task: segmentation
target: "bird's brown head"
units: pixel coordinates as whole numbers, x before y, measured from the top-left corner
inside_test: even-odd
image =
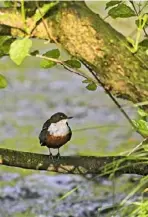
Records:
[[[73,117],[68,117],[68,116],[61,112],[57,112],[59,113],[55,113],[55,114],[51,116],[50,121],[52,123],[56,123],[62,120],[70,119]]]

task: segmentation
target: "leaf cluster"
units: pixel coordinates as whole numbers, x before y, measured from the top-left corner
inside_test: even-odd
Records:
[[[127,48],[133,53],[137,52],[139,44],[142,46],[147,46],[148,42],[147,41],[148,39],[145,39],[144,38],[144,42],[140,42],[141,35],[143,30],[145,34],[145,37],[147,38],[148,35],[145,28],[148,27],[148,12],[147,14],[148,8],[148,2],[146,1],[141,2],[131,1],[113,1],[113,0],[106,3],[106,8],[104,9],[108,10],[108,16],[112,17],[113,19],[120,18],[127,18],[134,17],[136,18],[135,23],[135,27],[137,30],[136,39],[134,40],[133,38],[129,37],[127,37]],[[146,56],[148,52],[148,48],[146,51]]]
[[[148,123],[147,119],[148,117],[148,113],[142,109],[140,108],[139,107],[138,112],[139,118],[137,120],[133,120],[133,122],[138,132],[143,136],[147,138],[148,136]]]

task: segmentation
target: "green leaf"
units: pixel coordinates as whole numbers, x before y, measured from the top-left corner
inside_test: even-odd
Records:
[[[91,91],[95,91],[97,89],[97,85],[91,80],[90,79],[86,79],[81,82],[84,83],[88,84],[86,87],[87,89]]]
[[[71,68],[81,68],[81,63],[77,60],[71,59],[73,60],[70,60],[64,61],[65,64]]]
[[[30,55],[35,56],[38,54],[39,54],[39,50],[35,50],[31,52]]]
[[[144,142],[143,140],[142,146],[147,153],[148,151],[148,141],[146,139]]]
[[[138,28],[142,29],[146,26],[148,25],[148,14],[144,14],[143,16],[139,16],[137,20],[135,22]]]
[[[145,39],[139,43],[139,47],[140,46],[147,48],[148,48],[148,39]]]
[[[148,25],[148,13],[144,14],[142,18],[143,22],[142,24],[142,28]]]
[[[147,122],[143,120],[132,120],[134,124],[137,129],[138,132],[142,135],[146,137],[148,136],[148,122]]]
[[[136,22],[135,23],[138,28],[140,24],[140,20],[138,19],[134,21]]]
[[[13,7],[14,6],[14,2],[10,1],[4,1],[5,8],[6,7]]]
[[[97,89],[97,85],[96,84],[92,82],[93,83],[89,83],[86,87],[87,89],[91,91],[95,91]]]
[[[18,39],[16,40],[11,44],[9,54],[10,52],[10,58],[18,65],[20,65],[25,58],[29,53],[29,51],[32,46],[32,40],[31,40],[28,38],[24,38],[22,39]]]
[[[107,2],[106,5],[105,10],[109,8],[110,7],[114,6],[121,3],[121,1],[116,0],[118,1],[112,1],[114,0]]]
[[[42,55],[45,56],[57,59],[60,57],[60,51],[58,49],[54,49],[49,51]]]
[[[86,79],[81,82],[83,83],[91,83],[92,81],[88,79]]]
[[[58,199],[58,201],[60,201],[66,198],[79,188],[78,186],[69,191]]]
[[[40,67],[45,68],[50,68],[56,65],[57,63],[54,62],[49,60],[43,59],[42,59],[40,63]]]
[[[12,37],[8,36],[0,36],[0,57],[10,54],[9,53],[10,46],[11,44],[14,40]]]
[[[60,54],[60,51],[58,49],[54,49],[52,50],[51,50],[47,52],[44,54],[42,55],[44,56],[56,59],[59,58]],[[56,62],[50,60],[42,59],[40,63],[40,66],[43,68],[50,68],[56,65],[58,63],[54,63]]]
[[[35,22],[35,23],[39,21],[42,17],[44,17],[45,14],[52,8],[60,2],[57,1],[55,2],[50,2],[49,4],[45,3],[43,6],[36,10],[35,14],[33,18]]]
[[[114,7],[108,11],[108,15],[109,15],[113,18],[119,18],[117,17],[121,18],[125,18],[129,17],[136,16],[135,12],[128,6],[126,4],[122,3],[122,4],[117,5],[119,6]]]
[[[139,108],[138,110],[138,114],[142,117],[147,117],[148,115],[148,113],[143,110]]]
[[[6,78],[2,75],[0,73],[0,88],[5,88],[7,86],[7,82]]]
[[[2,46],[7,40],[11,38],[10,36],[0,36],[0,46]]]

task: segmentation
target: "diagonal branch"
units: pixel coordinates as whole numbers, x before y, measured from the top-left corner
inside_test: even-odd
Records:
[[[55,158],[51,159],[50,160],[48,155],[39,154],[35,153],[24,152],[13,150],[0,148],[0,164],[15,167],[26,168],[24,169],[42,170],[51,171],[61,173],[77,174],[81,175],[88,174],[97,174],[101,176],[108,176],[113,173],[117,175],[127,173],[143,175],[148,175],[148,161],[146,157],[142,158],[134,156],[105,156],[101,157],[87,156],[64,156],[59,159]]]
[[[98,85],[99,83],[108,95],[118,108],[124,116],[128,121],[130,124],[135,130],[136,132],[137,130],[137,129],[130,117],[128,115],[116,99],[111,93],[108,89],[107,90],[104,84],[103,84],[93,69],[83,61],[83,63],[90,72],[94,77],[98,83]]]
[[[39,58],[47,60],[52,61],[63,66],[65,69],[73,73],[85,78],[88,79],[88,75],[87,77],[84,73],[82,73],[77,70],[77,71],[67,66],[64,62],[64,61],[57,59],[49,57],[48,57],[41,55],[36,55],[36,57],[40,57]]]
[[[35,38],[49,40],[49,36],[51,41],[56,42],[66,50],[71,55],[77,59],[83,60],[96,69],[95,71],[97,76],[107,89],[110,90],[111,94],[120,98],[129,100],[135,103],[143,102],[147,101],[148,95],[148,86],[147,88],[148,78],[147,74],[148,68],[147,64],[148,62],[148,57],[146,54],[147,47],[139,45],[139,48],[135,54],[131,53],[127,47],[127,41],[125,37],[114,29],[99,16],[90,10],[87,6],[84,1],[60,1],[57,5],[48,11],[44,17],[40,22],[35,22],[34,15],[30,16],[26,16],[26,24],[28,32],[31,32],[31,36],[26,32],[24,30],[24,23],[20,11],[13,8],[0,8],[0,35],[10,35],[13,37],[22,37],[29,36]],[[148,106],[147,105],[143,107],[147,110]]]

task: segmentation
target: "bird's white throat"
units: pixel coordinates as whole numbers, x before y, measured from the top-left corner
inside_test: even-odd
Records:
[[[48,132],[51,134],[49,135],[60,136],[64,136],[68,134],[69,132],[69,128],[67,124],[67,119],[64,119],[56,123],[51,123],[49,127],[48,128]]]

